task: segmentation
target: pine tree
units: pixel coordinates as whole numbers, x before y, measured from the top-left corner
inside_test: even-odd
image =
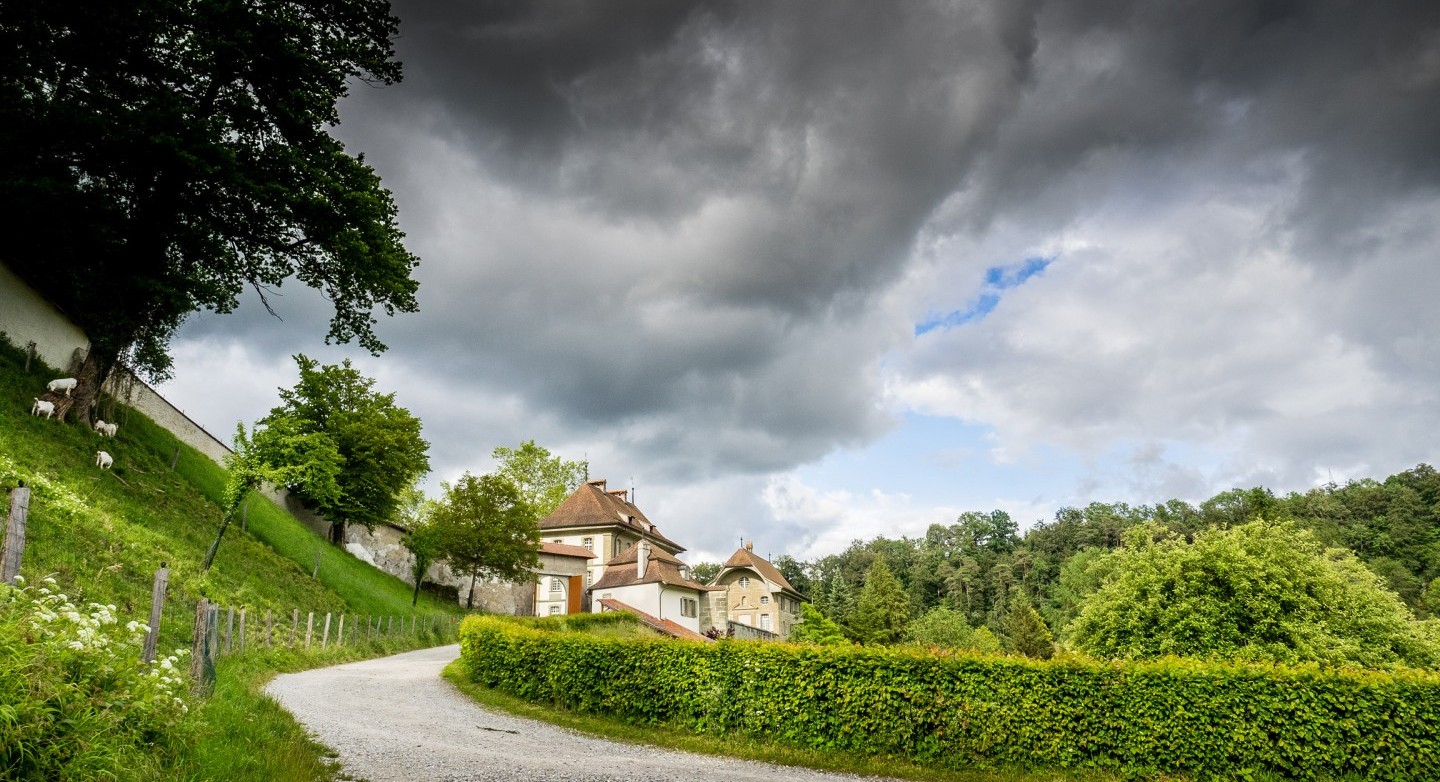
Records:
[[[854,592],[841,570],[837,568],[830,578],[823,605],[820,609],[826,616],[843,627],[851,627],[854,620],[856,608],[856,600]]]
[[[1016,595],[1011,601],[1003,621],[1003,631],[1012,650],[1031,658],[1048,659],[1052,657],[1055,650],[1052,635],[1042,618],[1027,598],[1022,593]]]
[[[857,601],[856,612],[851,625],[863,643],[893,644],[900,640],[910,619],[911,611],[909,597],[882,557],[877,557],[867,573],[865,584]]]

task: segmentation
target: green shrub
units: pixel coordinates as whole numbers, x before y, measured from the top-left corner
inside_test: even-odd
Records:
[[[183,650],[148,667],[137,664],[147,627],[134,621],[120,626],[113,605],[90,604],[80,609],[65,594],[53,591],[54,579],[47,579],[39,588],[0,586],[0,779],[153,779],[161,763],[184,746],[182,717],[187,710],[188,675],[176,665],[185,657]]]
[[[907,648],[848,648],[738,642],[628,641],[546,632],[489,617],[471,617],[461,627],[462,656],[473,680],[529,700],[641,723],[671,723],[699,731],[762,737],[793,745],[907,759],[947,767],[1105,768],[1135,775],[1190,774],[1202,779],[1233,779],[1263,772],[1304,779],[1351,774],[1366,779],[1429,780],[1440,778],[1440,674],[1406,669],[1391,672],[1168,659],[1148,662],[1104,662],[1073,658],[1039,661],[958,653],[938,654]]]

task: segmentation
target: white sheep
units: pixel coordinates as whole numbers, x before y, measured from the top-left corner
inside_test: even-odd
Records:
[[[104,433],[106,436],[114,438],[118,430],[118,423],[114,422],[109,422],[105,424]]]
[[[71,391],[77,386],[77,379],[72,377],[67,378],[61,378],[50,381],[47,386],[47,389],[52,392],[56,392],[63,391],[67,397],[71,395]]]
[[[48,419],[52,418],[55,411],[54,403],[52,402],[35,398],[32,408],[31,414],[36,416],[43,415]]]
[[[97,419],[93,425],[93,429],[98,433],[105,434],[107,425],[103,419]]]
[[[102,469],[109,469],[113,463],[113,457],[106,451],[101,450],[96,452],[96,466]]]

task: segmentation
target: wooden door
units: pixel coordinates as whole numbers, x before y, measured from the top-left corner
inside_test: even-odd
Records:
[[[579,575],[569,577],[567,600],[567,614],[577,614],[582,612],[581,603],[584,587],[584,577]]]

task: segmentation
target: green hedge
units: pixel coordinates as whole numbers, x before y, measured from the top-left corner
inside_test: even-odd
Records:
[[[936,654],[901,648],[845,648],[733,642],[634,641],[549,632],[494,617],[471,617],[461,627],[462,656],[473,680],[529,700],[645,723],[673,723],[699,731],[752,735],[795,745],[909,759],[948,767],[1107,768],[1141,776],[1177,773],[1232,780],[1263,770],[1303,779],[1345,775],[1396,781],[1440,779],[1440,673],[1408,670],[1386,672],[1261,665],[1219,664],[1173,659],[1141,664],[1071,659],[1032,661],[1014,658]]]

